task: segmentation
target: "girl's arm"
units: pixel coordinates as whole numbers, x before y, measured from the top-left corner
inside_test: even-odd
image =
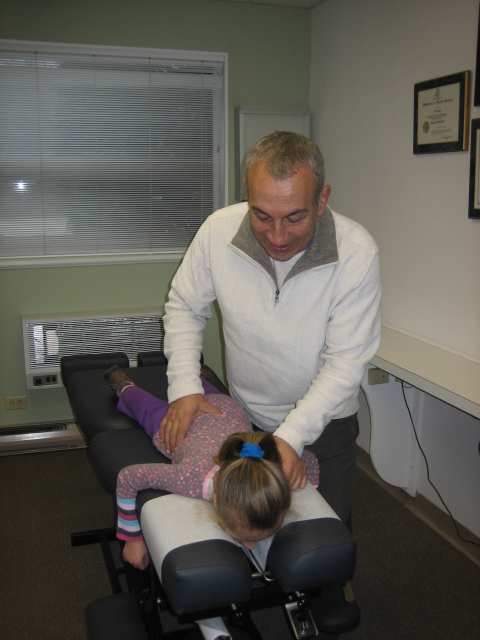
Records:
[[[202,498],[202,485],[196,478],[198,470],[188,469],[182,464],[147,463],[125,467],[119,474],[117,481],[117,507],[118,511],[117,530],[117,537],[128,542],[135,542],[144,541],[137,515],[135,505],[137,493],[144,489],[151,488],[196,498]],[[186,472],[190,472],[188,476]]]

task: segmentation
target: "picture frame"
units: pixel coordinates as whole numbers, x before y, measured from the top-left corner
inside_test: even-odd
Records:
[[[480,118],[471,120],[470,164],[469,197],[468,217],[471,219],[480,219]]]
[[[414,84],[414,121],[413,154],[423,154],[444,152],[467,151],[469,142],[470,78],[472,72],[469,70]]]
[[[474,88],[474,98],[473,102],[474,106],[480,106],[480,7],[479,9],[479,15],[477,31],[477,38],[476,61],[475,79]]]

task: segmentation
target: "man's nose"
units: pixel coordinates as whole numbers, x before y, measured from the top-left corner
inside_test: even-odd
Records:
[[[272,244],[279,247],[286,244],[287,234],[284,227],[282,221],[277,221],[279,222],[275,222],[269,231],[269,239]]]

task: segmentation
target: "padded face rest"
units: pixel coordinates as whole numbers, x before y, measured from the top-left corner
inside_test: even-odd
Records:
[[[112,353],[94,354],[79,354],[71,356],[62,356],[60,365],[61,369],[61,375],[64,386],[68,388],[69,379],[71,374],[77,371],[97,369],[105,370],[116,364],[122,368],[129,367],[129,360],[127,355],[122,352],[110,352]]]
[[[284,592],[303,591],[330,584],[343,584],[354,576],[357,543],[341,520],[334,518],[321,518],[319,519],[289,523],[275,535],[267,556],[267,564]]]
[[[148,501],[143,507],[141,515],[141,526],[149,552],[171,606],[177,615],[204,611],[237,602],[248,600],[251,592],[251,568],[244,552],[221,528],[215,520],[213,507],[211,503],[178,495],[168,495],[160,499]]]
[[[103,378],[104,369],[77,371],[69,375],[69,384],[67,391],[71,406],[79,426],[89,442],[98,433],[109,430],[139,428],[137,422],[119,412],[117,408],[117,399]],[[137,384],[157,397],[167,399],[167,385],[166,366],[153,366],[140,368],[123,368]]]
[[[169,495],[157,500],[151,500],[144,505],[141,516],[141,525],[149,552],[166,593],[177,614],[197,611],[229,602],[240,602],[245,584],[251,582],[250,571],[243,572],[242,565],[235,562],[231,574],[229,566],[223,567],[216,556],[220,541],[226,542],[234,557],[239,553],[243,555],[242,548],[215,522],[213,504],[176,495]],[[322,587],[331,583],[341,584],[352,576],[355,568],[356,543],[348,530],[316,490],[308,483],[305,489],[292,493],[292,505],[286,525],[272,537],[257,544],[254,554],[259,564],[264,567],[263,559],[285,593]],[[208,541],[212,544],[212,559],[205,555]],[[209,585],[210,594],[205,593],[205,584]]]
[[[165,558],[162,565],[161,582],[172,608],[177,615],[200,612],[249,600],[251,593],[251,570],[245,555],[240,549],[230,542],[222,540],[208,540],[190,544],[173,550]]]
[[[133,464],[146,463],[170,463],[152,444],[151,440],[139,426],[135,428],[107,431],[97,434],[90,443],[89,456],[106,490],[111,494],[115,493],[117,477],[120,470]],[[154,496],[164,495],[164,492],[152,492]]]
[[[315,488],[308,482],[304,489],[292,492],[292,501],[290,510],[286,514],[282,527],[283,528],[292,522],[313,520],[320,519],[339,519],[333,510]],[[264,570],[266,567],[271,568],[267,561],[271,543],[274,538],[271,537],[256,544],[253,552],[257,561]]]

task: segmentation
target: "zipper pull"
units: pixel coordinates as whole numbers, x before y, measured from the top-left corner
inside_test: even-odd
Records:
[[[280,291],[277,289],[275,293],[275,305],[278,304],[279,300],[279,297]]]

